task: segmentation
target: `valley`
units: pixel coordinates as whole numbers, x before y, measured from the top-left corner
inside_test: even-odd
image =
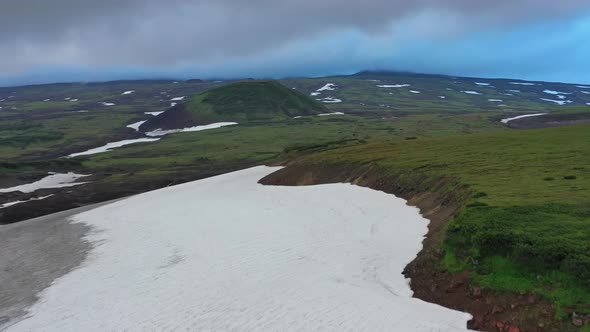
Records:
[[[571,320],[578,315],[590,315],[590,248],[588,244],[590,181],[590,130],[590,90],[582,85],[502,79],[470,78],[386,72],[363,72],[348,76],[285,79],[277,81],[127,81],[81,84],[58,84],[0,89],[0,224],[17,224],[23,220],[262,165],[286,167],[260,179],[266,185],[297,186],[348,182],[393,194],[420,208],[431,224],[423,249],[405,271],[417,298],[473,314],[469,328],[491,330],[499,323],[529,331],[541,326],[548,331],[577,331]],[[46,180],[62,173],[80,177],[55,182]]]

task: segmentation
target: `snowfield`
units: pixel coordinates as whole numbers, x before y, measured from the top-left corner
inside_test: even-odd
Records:
[[[90,225],[94,230],[85,238],[95,246],[81,267],[60,278],[40,294],[41,298],[31,309],[27,318],[9,327],[7,331],[149,331],[176,330],[210,331],[464,331],[469,315],[415,299],[402,274],[403,267],[416,256],[427,228],[427,220],[421,217],[416,208],[407,206],[405,201],[385,193],[347,184],[335,184],[305,187],[276,187],[259,185],[256,181],[278,168],[258,167],[251,169],[167,188],[135,196],[73,216],[74,222]]]
[[[541,98],[539,99],[547,102],[551,102],[560,105],[564,105],[572,103],[574,101],[568,100],[554,100],[545,98]]]
[[[549,90],[547,89],[542,91],[545,92],[543,93],[554,95],[568,95],[573,93],[562,92],[553,90]]]
[[[89,175],[78,174],[71,172],[67,173],[51,173],[47,176],[35,182],[31,183],[8,188],[0,189],[0,193],[6,193],[10,192],[19,191],[25,193],[31,193],[39,189],[50,189],[57,188],[70,187],[80,185],[86,182],[81,182],[73,183],[78,179],[83,177],[87,177]]]
[[[5,203],[0,205],[0,209],[1,209],[15,205],[16,205],[28,202],[42,200],[50,197],[54,195],[53,194],[49,194],[51,195],[48,195],[40,197],[34,197],[27,200],[21,201],[23,200],[14,201]]]
[[[516,85],[529,86],[533,86],[537,85],[536,83],[524,82],[509,82],[509,84]]]
[[[215,129],[227,126],[237,125],[239,123],[233,122],[221,122],[215,123],[210,124],[178,129],[165,130],[159,129],[149,132],[145,133],[146,135],[151,137],[160,136],[164,136],[170,134],[182,132],[192,132],[206,130],[211,129]]]
[[[409,84],[396,84],[394,85],[377,85],[377,87],[384,88],[399,88],[412,86]]]
[[[67,156],[69,158],[77,157],[80,156],[96,154],[101,153],[108,152],[116,148],[132,144],[149,142],[153,142],[159,140],[159,138],[139,138],[137,139],[128,139],[115,142],[111,142],[99,147],[90,149],[84,152],[74,153]]]
[[[483,94],[476,91],[472,91],[466,90],[468,91],[461,91],[462,93],[474,95],[481,95]]]
[[[322,87],[316,90],[317,92],[328,91],[334,91],[336,89],[336,85],[332,83],[327,83]]]
[[[315,99],[324,103],[341,103],[342,101],[343,100],[333,97],[324,97],[326,98]]]
[[[139,121],[128,125],[125,127],[132,129],[136,131],[139,131],[139,127],[144,123],[148,121],[146,120],[142,120],[144,121]]]
[[[344,113],[342,112],[332,112],[330,113],[325,113],[317,114],[317,116],[325,116],[340,115],[344,115]]]
[[[546,113],[538,113],[536,114],[530,114],[522,115],[514,117],[502,119],[501,122],[506,124],[507,123],[511,121],[523,118],[541,116],[548,114]]]
[[[144,112],[144,114],[155,116],[157,116],[165,112],[163,111],[160,111],[156,112]]]

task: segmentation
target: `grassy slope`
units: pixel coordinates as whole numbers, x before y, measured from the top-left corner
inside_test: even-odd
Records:
[[[296,116],[302,116],[329,112],[323,104],[312,99],[307,96],[286,87],[275,81],[254,81],[252,82],[239,82],[208,91],[196,97],[186,104],[186,109],[203,119],[207,121],[236,121],[241,123],[249,121],[265,121],[290,118]]]
[[[590,187],[590,126],[579,126],[548,129],[456,136],[422,140],[385,142],[333,150],[308,157],[304,162],[310,164],[373,164],[384,173],[405,174],[426,183],[429,178],[453,177],[462,185],[468,186],[473,194],[464,209],[449,225],[445,242],[447,249],[446,263],[448,267],[457,271],[467,268],[476,272],[477,280],[483,285],[499,290],[536,292],[555,302],[563,313],[571,311],[590,312]],[[454,188],[437,188],[444,191]]]
[[[177,96],[193,94],[221,85],[217,83],[183,83],[175,84],[171,81],[124,81],[118,82],[87,84],[64,84],[42,85],[12,88],[0,88],[0,100],[5,99],[0,106],[0,162],[15,162],[24,156],[38,155],[42,158],[65,148],[95,146],[104,144],[126,131],[125,125],[149,118],[144,112],[165,111],[170,105],[170,99]],[[116,103],[115,106],[106,107],[100,103],[104,101]],[[134,94],[122,95],[123,91],[135,90]],[[65,97],[79,99],[75,102],[65,101]],[[80,110],[87,110],[87,113],[76,113]],[[9,95],[15,97],[7,99]]]
[[[85,163],[90,169],[101,170],[131,172],[141,172],[149,169],[150,173],[182,168],[189,168],[196,162],[205,160],[234,162],[235,161],[272,162],[304,153],[308,153],[344,144],[349,145],[368,141],[392,138],[403,139],[407,137],[437,137],[451,134],[506,130],[503,126],[490,121],[485,113],[452,116],[429,114],[391,119],[370,119],[353,116],[312,117],[282,121],[267,122],[263,125],[257,124],[245,124],[207,131],[171,135],[155,143],[131,146],[104,154],[90,156]]]

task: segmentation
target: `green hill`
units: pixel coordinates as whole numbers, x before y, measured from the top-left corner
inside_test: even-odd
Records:
[[[254,121],[261,121],[278,120],[295,117],[330,112],[323,104],[297,91],[286,87],[275,81],[252,81],[236,83],[210,90],[193,98],[190,102],[178,105],[162,114],[151,119],[141,126],[142,131],[157,129],[172,129],[228,121],[243,123]]]

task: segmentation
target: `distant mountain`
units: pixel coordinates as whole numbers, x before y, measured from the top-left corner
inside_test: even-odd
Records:
[[[277,120],[300,116],[311,115],[329,112],[325,105],[293,89],[288,88],[275,81],[249,81],[235,83],[213,89],[196,96],[190,102],[177,104],[167,111],[150,119],[140,127],[140,131],[148,131],[158,129],[174,129],[227,121],[241,122]]]

